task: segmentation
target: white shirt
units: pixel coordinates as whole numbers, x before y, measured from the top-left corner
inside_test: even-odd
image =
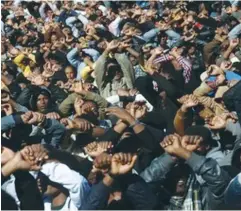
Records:
[[[88,194],[90,190],[90,187],[87,180],[81,175],[75,171],[70,169],[67,165],[61,163],[55,162],[50,162],[52,163],[47,163],[42,166],[41,172],[48,176],[51,181],[55,182],[60,184],[69,191],[69,195],[71,200],[76,207],[80,208],[83,202]]]

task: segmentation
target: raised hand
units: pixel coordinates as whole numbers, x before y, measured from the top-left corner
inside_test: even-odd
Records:
[[[34,145],[29,145],[23,148],[23,150],[21,151],[25,158],[31,161],[31,162],[35,162],[37,164],[40,162],[42,162],[48,159],[49,158],[48,155],[48,151],[42,146],[44,145],[38,144],[32,144]]]
[[[135,118],[128,112],[124,109],[117,107],[109,107],[111,108],[107,108],[106,111],[106,115],[114,115],[120,119],[124,122],[128,124],[133,124],[131,123],[135,122]]]
[[[182,137],[181,142],[182,147],[186,149],[191,152],[196,151],[199,147],[202,142],[203,142],[203,138],[200,136],[189,136],[185,135],[187,136]]]
[[[25,124],[35,124],[33,125],[41,124],[45,119],[45,115],[38,112],[35,112],[29,111],[25,113],[26,114],[21,115],[21,118]]]
[[[53,76],[55,72],[53,70],[49,69],[45,69],[42,73],[42,76],[46,78],[49,78]]]
[[[111,165],[110,174],[114,176],[124,175],[125,174],[131,171],[136,161],[137,157],[137,155],[134,155],[134,156],[130,153],[116,153],[118,154],[114,154],[113,158],[112,156]]]
[[[184,97],[185,101],[183,103],[182,107],[181,105],[181,109],[184,113],[185,112],[190,108],[197,106],[199,103],[199,102],[196,96],[194,95],[189,95],[187,99],[185,98]]]
[[[180,136],[174,135],[169,135],[164,138],[164,139],[160,144],[163,149],[168,153],[175,156],[178,156],[178,152],[180,148],[182,148],[181,144],[181,140]]]
[[[147,105],[146,107],[145,102],[133,102],[131,105],[130,110],[130,114],[136,119],[140,119],[146,115],[147,111]]]
[[[60,121],[60,123],[64,125],[67,129],[73,129],[77,128],[77,124],[72,120],[68,118],[62,118]]]
[[[76,98],[74,104],[75,111],[77,115],[81,115],[82,114],[82,110],[81,107],[83,106],[84,102],[80,97],[78,98]]]
[[[238,46],[239,42],[239,38],[234,39],[230,40],[230,45],[229,43],[230,48],[234,49],[234,48]]]
[[[224,73],[222,69],[216,65],[210,65],[208,69],[207,70],[207,74],[213,76],[219,75]]]
[[[74,92],[78,94],[83,94],[85,91],[83,87],[82,81],[81,83],[80,81],[75,83],[74,83],[70,89],[69,90]]]
[[[45,82],[45,79],[43,75],[33,75],[31,79],[31,83],[34,85],[39,86],[43,86]]]
[[[46,118],[49,119],[54,119],[59,120],[60,119],[60,115],[58,113],[54,112],[49,112],[51,113],[46,114]]]
[[[105,174],[106,173],[109,171],[111,165],[112,155],[105,153],[101,153],[103,154],[98,155],[95,159],[93,163],[93,168],[92,172],[96,172],[100,171]]]
[[[107,49],[106,47],[107,51],[114,51],[112,50],[117,49],[120,44],[120,42],[116,40],[113,40],[109,43],[107,43]]]
[[[93,124],[86,120],[81,118],[75,118],[74,121],[77,126],[77,130],[78,129],[82,132],[87,132],[91,130],[94,126]]]
[[[190,95],[185,95],[183,96],[177,100],[178,102],[182,104],[188,100],[189,96]]]
[[[180,55],[179,51],[178,53],[178,48],[174,47],[174,49],[173,47],[169,53],[169,54],[175,58],[178,58]]]
[[[224,113],[224,114],[217,116],[213,117],[208,123],[207,127],[214,130],[218,130],[226,128],[227,123],[230,119],[234,122],[237,121],[237,116],[231,113]]]
[[[108,151],[108,150],[112,149],[113,146],[111,142],[105,141],[101,141],[103,142],[92,142],[89,144],[84,148],[86,153],[90,156],[92,157],[96,157],[103,153]]]
[[[8,103],[4,103],[3,105],[3,102],[1,106],[3,111],[5,112],[6,116],[8,116],[12,114],[13,114],[13,110],[12,105]]]

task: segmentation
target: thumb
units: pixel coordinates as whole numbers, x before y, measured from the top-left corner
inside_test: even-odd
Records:
[[[135,154],[132,158],[132,160],[130,166],[133,167],[136,161],[138,156],[136,155]]]

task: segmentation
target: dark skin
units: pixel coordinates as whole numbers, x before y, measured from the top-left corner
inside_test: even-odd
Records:
[[[36,102],[37,109],[38,111],[43,112],[48,108],[49,100],[49,98],[47,96],[40,94],[37,99],[37,104]]]

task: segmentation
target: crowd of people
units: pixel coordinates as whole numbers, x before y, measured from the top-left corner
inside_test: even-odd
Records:
[[[2,210],[94,210],[98,209],[175,210],[194,210],[241,209],[241,38],[241,2],[236,0],[224,1],[102,1],[80,0],[69,1],[43,0],[10,0],[1,2],[1,182]]]

